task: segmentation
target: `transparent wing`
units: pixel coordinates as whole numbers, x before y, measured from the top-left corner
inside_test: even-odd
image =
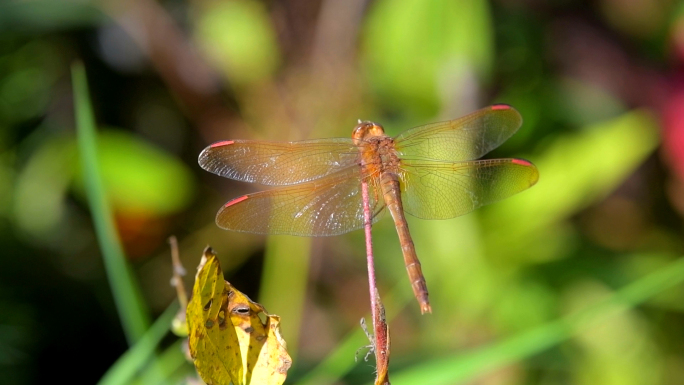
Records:
[[[199,157],[199,164],[203,169],[221,176],[241,181],[258,183],[268,185],[290,185],[314,180],[336,172],[355,164],[357,160],[359,152],[350,139],[338,138],[329,139],[313,140],[294,142],[270,142],[239,140],[217,142],[204,149]]]
[[[230,201],[217,213],[216,222],[222,229],[261,234],[282,234],[304,236],[329,236],[342,234],[363,227],[363,214],[360,167],[353,167],[314,181],[246,195]],[[383,198],[376,180],[369,179],[370,206],[374,223],[378,218],[384,207]]]
[[[538,181],[538,170],[532,163],[521,159],[494,159],[463,162],[445,162],[421,160],[411,160],[403,161],[400,174],[403,206],[405,211],[414,216],[425,219],[448,219],[468,213],[479,207],[507,198],[532,186]]]
[[[460,161],[477,159],[497,147],[514,134],[522,124],[522,117],[515,109],[509,106],[500,104],[487,107],[455,120],[430,124],[413,128],[406,131],[398,136],[395,141],[397,149],[403,159],[431,159],[449,161]]]

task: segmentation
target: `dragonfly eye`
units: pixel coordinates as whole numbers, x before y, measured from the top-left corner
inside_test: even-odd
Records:
[[[371,126],[369,130],[369,134],[373,136],[384,136],[384,128],[380,125],[376,123],[371,123],[372,126]]]
[[[368,121],[360,121],[355,127],[352,134],[352,138],[356,141],[365,139],[369,137],[378,136],[384,136],[384,130],[382,126],[376,123]]]

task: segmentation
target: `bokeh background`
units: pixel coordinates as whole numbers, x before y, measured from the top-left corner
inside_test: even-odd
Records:
[[[193,367],[184,360],[179,339],[165,332],[176,291],[168,284],[172,273],[167,236],[177,235],[189,285],[203,249],[209,243],[220,256],[227,280],[283,318],[283,332],[295,362],[287,383],[338,384],[368,383],[373,377],[372,362],[354,362],[354,350],[366,344],[358,323],[369,311],[362,231],[325,239],[256,236],[222,231],[213,223],[216,210],[229,199],[262,188],[213,176],[197,167],[197,155],[210,142],[228,139],[296,140],[325,137],[348,137],[357,119],[379,121],[392,136],[415,125],[455,118],[492,103],[512,104],[526,120],[518,133],[487,157],[523,156],[539,166],[539,185],[514,197],[451,221],[409,221],[429,285],[434,314],[421,316],[410,290],[392,221],[380,221],[373,229],[379,285],[390,316],[393,383],[684,385],[684,286],[661,291],[638,306],[609,302],[621,288],[656,271],[670,271],[683,251],[684,183],[684,3],[674,0],[432,0],[207,0],[49,1],[27,0],[0,3],[0,380],[1,384],[96,383],[107,373],[130,371],[114,383],[179,384],[194,376]],[[98,128],[99,164],[124,252],[150,321],[165,313],[158,347],[128,363],[116,362],[137,340],[121,323],[86,195],[75,126],[71,63],[84,63]],[[582,327],[570,315],[588,308],[612,315]]]

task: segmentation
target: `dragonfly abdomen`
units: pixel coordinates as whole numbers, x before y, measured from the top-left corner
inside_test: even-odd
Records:
[[[403,206],[401,201],[399,176],[396,173],[386,172],[381,175],[381,186],[384,198],[387,208],[390,212],[395,224],[400,242],[405,264],[414,294],[420,305],[422,313],[431,312],[431,307],[429,302],[427,285],[421,269],[421,264],[417,256],[412,238],[409,231],[408,224],[404,215]]]

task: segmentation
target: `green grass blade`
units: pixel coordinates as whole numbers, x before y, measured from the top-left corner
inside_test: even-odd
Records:
[[[259,292],[259,301],[270,312],[279,315],[284,322],[280,325],[282,337],[288,342],[288,351],[293,360],[296,359],[307,285],[310,259],[311,239],[303,237],[281,236],[270,236],[267,241],[261,285]]]
[[[489,346],[481,348],[469,353],[460,354],[434,360],[397,373],[392,373],[392,384],[397,385],[414,384],[429,385],[452,384],[473,379],[492,370],[541,352],[569,338],[573,335],[595,325],[606,318],[617,314],[616,308],[624,311],[667,289],[684,282],[684,257],[665,267],[623,288],[604,300],[582,311]]]
[[[129,384],[134,377],[149,361],[149,360],[155,353],[156,348],[161,340],[169,331],[173,319],[178,311],[178,303],[171,304],[142,337],[112,365],[98,383],[98,385],[116,385]]]
[[[140,339],[149,326],[150,322],[148,312],[142,298],[138,284],[135,280],[126,260],[114,222],[112,211],[106,193],[99,167],[97,149],[97,137],[95,121],[89,97],[86,73],[83,64],[77,63],[72,66],[72,74],[78,145],[88,202],[92,214],[97,237],[104,261],[108,278],[122,325],[129,343],[132,344]]]
[[[133,382],[128,383],[133,384],[137,383],[144,385],[180,384],[184,382],[179,381],[175,383],[172,379],[181,368],[186,367],[186,374],[191,374],[196,377],[194,366],[188,361],[183,351],[183,346],[186,342],[186,339],[179,339],[159,354],[153,365],[149,365],[137,376]]]

